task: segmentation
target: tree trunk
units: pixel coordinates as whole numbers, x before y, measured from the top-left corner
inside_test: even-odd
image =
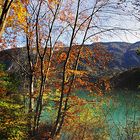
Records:
[[[0,17],[0,39],[2,36],[2,34],[4,30],[6,25],[6,21],[8,17],[10,11],[10,7],[13,1],[14,0],[7,1],[9,0],[5,0],[5,2],[0,4],[3,6],[0,7],[2,10]]]

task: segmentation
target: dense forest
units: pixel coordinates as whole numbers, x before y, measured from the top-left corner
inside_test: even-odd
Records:
[[[140,46],[140,34],[138,25],[140,25],[140,4],[139,0],[0,0],[0,140],[140,140]],[[116,40],[124,37],[127,40],[113,41],[112,39]],[[131,40],[129,43],[130,38],[137,38],[137,41]],[[107,39],[111,41],[106,42]]]

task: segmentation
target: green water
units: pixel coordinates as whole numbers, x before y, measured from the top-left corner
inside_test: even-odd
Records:
[[[115,91],[111,93],[111,100],[110,107],[106,108],[105,109],[106,114],[108,111],[107,120],[107,121],[109,124],[111,135],[111,140],[131,140],[132,138],[138,140],[140,137],[140,132],[135,132],[135,128],[140,127],[140,92],[136,91],[125,91],[119,90],[121,91]],[[139,129],[140,131],[140,128]]]
[[[107,125],[109,133],[109,137],[108,140],[132,140],[132,136],[133,138],[133,140],[138,140],[140,139],[140,100],[139,102],[140,96],[140,92],[136,91],[118,90],[120,91],[113,91],[104,95],[104,96],[97,98],[97,96],[93,94],[91,95],[88,93],[83,91],[79,91],[75,94],[78,96],[89,101],[97,100],[97,103],[101,101],[100,100],[99,98],[104,101],[102,105],[99,109],[103,111],[105,116],[106,116],[105,122]],[[46,120],[49,121],[56,118],[56,110],[54,111],[50,110],[50,112],[48,112],[44,111],[44,112],[42,115],[42,120]],[[65,135],[63,135],[62,140],[66,140]],[[135,128],[138,128],[139,130],[138,132],[135,132]],[[95,108],[93,108],[93,112],[95,112]]]

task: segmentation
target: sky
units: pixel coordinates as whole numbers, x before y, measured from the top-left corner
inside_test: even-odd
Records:
[[[88,44],[92,44],[92,43],[97,41],[98,42],[125,42],[134,43],[140,41],[140,21],[136,20],[136,18],[132,16],[133,12],[132,14],[133,10],[132,5],[128,5],[128,8],[124,11],[121,9],[120,11],[115,9],[115,8],[110,9],[110,7],[108,8],[107,6],[104,10],[100,15],[103,19],[99,22],[100,26],[107,27],[115,27],[129,29],[127,30],[123,31],[115,30],[117,31],[108,32],[104,34],[100,34],[98,40],[92,40],[85,43]],[[18,46],[25,46],[25,39],[23,34],[17,38],[19,39]],[[92,3],[93,3],[94,0],[87,0]],[[65,42],[66,38],[63,38],[64,42]],[[113,2],[117,0],[112,0]],[[81,39],[79,35],[79,40]],[[106,18],[103,17],[108,17]]]
[[[113,23],[113,22],[119,25],[117,26],[119,27],[128,29],[128,32],[127,30],[125,31],[119,31],[113,34],[112,32],[112,37],[104,38],[100,41],[121,41],[125,42],[134,43],[138,41],[140,41],[140,21],[138,21],[133,17],[121,16],[119,17],[119,16],[115,18],[117,19],[112,19],[112,21],[109,21]]]
[[[125,30],[114,30],[110,32],[107,32],[103,34],[99,34],[98,40],[92,40],[85,43],[88,44],[92,44],[92,43],[97,41],[98,42],[123,42],[134,43],[140,41],[140,21],[137,20],[133,15],[135,11],[134,12],[134,8],[131,3],[127,3],[127,5],[124,5],[120,7],[114,7],[112,6],[116,6],[116,4],[111,4],[112,7],[110,8],[110,5],[104,8],[99,15],[100,20],[99,21],[98,25],[102,28],[102,27],[108,28],[117,27],[115,28],[127,29]],[[89,3],[91,3],[95,0],[89,0]],[[112,2],[118,1],[116,0],[112,0]],[[79,35],[79,40],[81,39]]]
[[[112,26],[120,28],[128,29],[129,30],[121,31],[115,31],[111,33],[112,34],[106,37],[105,36],[99,41],[104,42],[110,42],[114,41],[125,42],[134,43],[140,41],[140,21],[139,21],[132,15],[137,13],[136,12],[135,10],[134,12],[134,8],[131,2],[128,2],[128,3],[120,7],[120,10],[115,10],[118,8],[113,8],[110,12],[110,8],[106,8],[105,11],[104,13],[103,11],[103,16],[110,17],[107,20],[103,21],[103,24],[107,26]],[[133,2],[135,1],[133,0],[132,0]],[[111,0],[114,1],[116,0]]]
[[[99,15],[99,19],[101,16],[101,20],[100,20],[98,25],[102,28],[103,27],[110,27],[108,28],[115,27],[125,29],[127,30],[116,30],[102,34],[99,34],[99,38],[98,38],[97,42],[125,42],[134,43],[140,41],[140,21],[137,20],[133,15],[137,11],[134,11],[134,8],[131,2],[130,3],[131,0],[125,0],[130,2],[127,3],[124,4],[126,5],[123,5],[116,7],[116,4],[113,5],[112,3],[116,3],[114,2],[119,0],[110,0],[110,2],[111,4],[103,9],[102,10],[100,14]],[[89,6],[96,0],[88,0],[90,5]],[[94,42],[90,41],[87,43],[91,44]],[[96,40],[92,40],[95,42],[96,42]],[[135,0],[132,0],[133,1]],[[80,37],[79,38],[80,40]]]

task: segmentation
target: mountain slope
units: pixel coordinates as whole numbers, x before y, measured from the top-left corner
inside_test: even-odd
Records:
[[[140,42],[137,42],[133,44],[124,42],[110,42],[106,43],[99,43],[100,44],[106,48],[113,56],[113,60],[110,64],[110,67],[114,69],[126,70],[127,69],[135,67],[140,67],[140,56],[137,55],[136,51],[139,47],[140,49]],[[95,47],[93,46],[98,44],[98,43],[94,43],[89,47]]]
[[[140,42],[137,42],[133,44],[124,42],[111,42],[103,43],[105,42],[102,42],[98,43],[94,43],[90,45],[86,45],[90,48],[93,49],[95,45],[101,45],[105,47],[112,55],[113,56],[113,60],[111,61],[109,66],[111,69],[112,70],[123,70],[123,71],[131,68],[140,67],[140,56],[137,55],[136,51],[139,47],[140,49]],[[7,65],[7,69],[11,67],[16,68],[14,67],[16,66],[12,66],[14,62],[14,65],[15,65],[15,60],[13,59],[14,58],[18,61],[21,62],[26,62],[27,54],[26,48],[14,48],[16,49],[11,49],[3,51],[0,52],[0,63],[5,63]],[[14,57],[12,58],[11,55],[12,56]]]
[[[111,78],[111,84],[114,89],[125,89],[134,90],[139,89],[140,83],[140,68],[136,68],[123,72],[122,73]]]

